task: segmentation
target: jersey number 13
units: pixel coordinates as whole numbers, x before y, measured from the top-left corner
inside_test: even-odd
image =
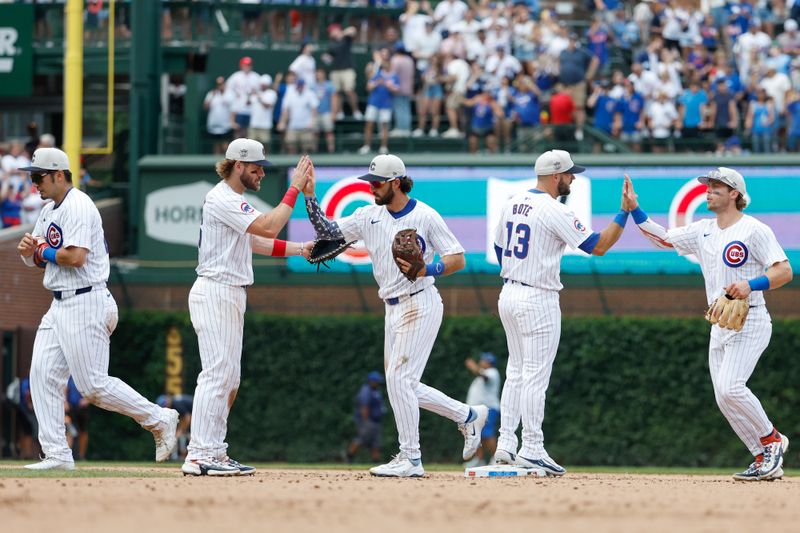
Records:
[[[531,232],[530,225],[520,223],[515,226],[513,222],[506,222],[507,236],[507,240],[504,252],[504,257],[509,257],[513,256],[519,259],[523,259],[527,257],[529,249],[529,243]],[[514,242],[511,241],[515,238]]]

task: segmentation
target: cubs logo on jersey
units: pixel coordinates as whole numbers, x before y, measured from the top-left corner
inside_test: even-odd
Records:
[[[575,229],[581,232],[585,232],[586,230],[585,226],[576,218],[575,218],[573,222]]]
[[[419,245],[423,255],[425,254],[426,250],[426,243],[424,239],[421,235],[417,234],[417,235],[416,239]]]
[[[58,249],[62,246],[63,240],[63,233],[60,227],[54,222],[49,225],[46,234],[46,239],[50,247]]]
[[[242,202],[240,206],[241,210],[245,213],[247,214],[251,213],[255,210],[254,209],[250,204],[246,202]]]
[[[733,241],[724,246],[722,257],[725,264],[732,268],[738,268],[745,264],[749,255],[748,249],[742,241]]]

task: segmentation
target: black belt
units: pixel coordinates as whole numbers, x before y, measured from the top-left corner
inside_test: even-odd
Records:
[[[533,286],[522,282],[506,278],[503,278],[503,283],[505,284],[509,283],[522,285],[526,287],[531,287]]]
[[[74,295],[78,295],[87,293],[91,292],[92,288],[91,286],[87,287],[81,288],[74,291]],[[53,291],[53,295],[56,300],[61,300],[63,293],[73,292],[71,291]]]
[[[397,305],[400,301],[400,297],[392,297],[394,298],[389,298],[384,301],[389,305]],[[420,290],[415,292],[408,295],[410,297],[418,294],[424,291],[425,290],[424,288]]]

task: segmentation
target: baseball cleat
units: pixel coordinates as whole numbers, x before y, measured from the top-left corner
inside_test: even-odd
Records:
[[[420,459],[410,459],[402,452],[394,457],[389,463],[371,468],[370,471],[371,475],[379,477],[421,477],[426,475]]]
[[[179,413],[173,409],[165,409],[167,411],[165,426],[162,430],[153,431],[156,447],[155,458],[156,462],[163,462],[169,459],[172,453],[175,449],[177,445],[177,438],[176,434],[179,417]]]
[[[557,464],[553,459],[548,456],[540,459],[530,459],[517,455],[516,461],[516,465],[526,468],[531,468],[544,470],[548,476],[553,476],[558,477],[563,475],[566,473],[566,469]]]
[[[205,458],[207,459],[188,460],[182,465],[181,469],[184,475],[205,476],[237,476],[241,474],[239,468],[226,464],[214,458]]]
[[[481,444],[481,433],[488,416],[488,408],[484,405],[480,405],[469,408],[475,413],[475,418],[471,421],[457,425],[459,430],[463,435],[465,440],[462,456],[465,461],[470,460],[476,453]]]
[[[762,478],[762,481],[773,481],[780,480],[784,476],[784,472],[782,468],[780,468],[774,473],[768,477]]]
[[[500,465],[516,465],[516,454],[498,448],[495,453],[494,458],[495,464]]]
[[[783,464],[784,455],[788,448],[789,442],[787,437],[779,433],[778,434],[779,439],[764,445],[763,453],[763,460],[758,471],[759,479],[768,479],[779,471]]]
[[[31,464],[23,466],[26,469],[39,471],[50,470],[59,470],[70,471],[75,470],[75,465],[73,460],[64,460],[48,457],[43,459],[38,463]]]
[[[761,457],[762,456],[758,456],[754,462],[752,462],[746,470],[733,474],[733,479],[737,481],[759,481],[759,470],[762,464]]]
[[[256,472],[256,468],[252,466],[244,465],[235,460],[234,460],[227,456],[223,456],[225,457],[219,459],[220,463],[230,466],[239,470],[239,475],[252,475]]]

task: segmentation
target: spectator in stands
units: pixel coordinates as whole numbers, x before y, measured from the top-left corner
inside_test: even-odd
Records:
[[[536,60],[537,52],[537,35],[535,22],[531,20],[529,8],[523,3],[515,3],[512,33],[513,56],[517,58],[523,66],[523,70],[530,76],[531,72],[530,63]]]
[[[335,90],[332,82],[328,80],[324,69],[318,68],[316,75],[316,83],[315,90],[319,105],[317,109],[317,120],[316,131],[320,134],[324,136],[326,148],[328,153],[335,153],[334,123],[332,111],[332,101]]]
[[[694,81],[699,83],[708,79],[713,67],[712,59],[706,48],[702,44],[698,44],[688,53],[684,71],[688,81]]]
[[[651,9],[651,5],[656,0],[642,0],[634,6],[633,15],[633,19],[639,30],[640,41],[646,43],[650,41],[651,26],[654,16],[653,10]]]
[[[642,133],[644,129],[644,109],[645,101],[642,95],[635,91],[633,83],[629,80],[625,80],[624,85],[624,94],[618,101],[617,115],[618,119],[617,124],[617,130],[622,141],[630,144],[634,151],[641,151],[641,147]]]
[[[764,88],[759,87],[756,92],[756,99],[750,102],[748,106],[745,122],[745,133],[751,135],[752,149],[753,153],[771,153],[773,150],[773,141],[777,115],[773,99],[768,96]]]
[[[683,138],[693,140],[699,137],[700,129],[706,127],[706,123],[704,119],[709,114],[707,113],[709,100],[708,96],[704,90],[702,90],[698,82],[692,81],[687,89],[679,96],[679,124],[675,131],[680,131]],[[690,150],[695,146],[690,143],[687,145]]]
[[[514,122],[512,117],[513,111],[513,103],[518,91],[512,84],[512,78],[506,77],[501,77],[499,86],[490,91],[495,104],[495,131],[499,142],[498,151],[502,145],[502,150],[506,153],[510,153]]]
[[[569,140],[572,136],[574,130],[571,126],[575,124],[576,105],[570,93],[566,91],[562,83],[556,83],[554,92],[550,98],[550,104],[549,120],[551,125],[555,127],[554,130],[556,140],[561,141]]]
[[[470,77],[470,67],[468,63],[462,59],[445,53],[443,57],[445,68],[445,75],[447,87],[447,92],[445,102],[446,113],[448,120],[449,126],[448,130],[443,133],[442,137],[447,138],[459,138],[463,137],[463,133],[460,129],[463,102],[467,89],[467,83]]]
[[[467,57],[467,45],[463,38],[461,31],[462,29],[459,25],[455,25],[449,33],[448,37],[443,40],[440,46],[440,53],[444,55],[451,55],[462,59]]]
[[[66,394],[67,414],[72,424],[77,432],[78,444],[78,453],[74,455],[79,460],[85,460],[89,441],[89,428],[90,402],[82,397],[76,386],[71,375],[67,384]]]
[[[22,204],[25,190],[25,178],[22,172],[18,171],[18,168],[27,166],[29,161],[24,150],[23,144],[18,141],[12,141],[8,152],[0,162],[2,169],[0,173],[0,218],[3,227],[10,227],[20,225]]]
[[[313,91],[316,81],[316,62],[312,54],[313,54],[315,47],[310,41],[305,41],[301,46],[300,53],[291,63],[288,70],[295,73],[299,79],[303,80],[308,90]]]
[[[397,42],[390,61],[390,71],[397,77],[398,87],[392,98],[395,128],[390,132],[390,137],[407,137],[411,135],[412,118],[411,113],[411,100],[414,94],[415,68],[414,60],[405,49],[402,42]]]
[[[506,53],[506,48],[504,44],[497,44],[495,47],[495,53],[487,58],[485,67],[485,71],[490,77],[490,83],[494,88],[499,87],[503,78],[515,78],[517,74],[522,71],[522,66],[519,60],[513,56]]]
[[[464,104],[471,108],[471,115],[470,132],[468,140],[470,153],[474,154],[478,153],[480,139],[484,139],[486,151],[489,153],[497,153],[497,141],[495,133],[495,127],[497,120],[502,111],[492,97],[488,87],[484,86],[478,95],[465,100]]]
[[[489,44],[487,40],[485,29],[481,28],[477,31],[476,38],[470,41],[467,46],[467,53],[466,58],[469,63],[476,63],[485,68],[487,59],[492,50],[489,49]]]
[[[259,0],[239,0],[239,4],[245,4],[248,6],[241,8],[241,34],[245,45],[251,46],[257,43],[261,43],[263,39],[263,32],[265,12],[257,5],[262,2]]]
[[[649,103],[646,112],[647,120],[650,133],[653,152],[660,153],[665,152],[671,148],[672,129],[678,126],[679,114],[667,92],[662,91],[657,93],[656,100]]]
[[[631,73],[627,78],[633,85],[634,90],[642,96],[645,100],[649,100],[654,97],[655,93],[658,89],[660,84],[658,77],[653,71],[644,69],[643,64],[639,62],[634,62],[631,67]]]
[[[787,118],[786,135],[787,133],[786,148],[788,152],[796,152],[800,151],[800,94],[796,91],[792,91],[789,96],[787,107]]]
[[[712,14],[707,14],[700,28],[700,36],[701,40],[700,43],[708,52],[715,52],[720,45],[720,32],[718,28],[714,23],[714,18]]]
[[[593,84],[593,88],[592,93],[587,100],[587,107],[594,110],[593,121],[593,126],[610,137],[612,134],[614,120],[617,110],[618,102],[609,95],[610,84],[608,80],[599,80]],[[594,142],[594,152],[598,153],[601,151],[603,143]]]
[[[759,84],[759,87],[764,89],[766,93],[774,102],[776,117],[782,117],[785,112],[785,105],[788,95],[792,88],[791,82],[788,76],[782,72],[777,72],[776,67],[771,64],[767,66],[766,74]]]
[[[730,92],[728,82],[723,78],[719,78],[714,82],[715,90],[710,103],[710,108],[709,121],[714,129],[717,140],[717,152],[723,151],[725,142],[734,135],[739,123],[739,114],[735,96]]]
[[[234,124],[236,124],[232,117],[231,107],[233,102],[231,93],[226,92],[225,87],[225,81],[224,77],[220,76],[215,79],[215,86],[206,94],[203,105],[208,114],[206,123],[208,135],[212,138],[214,143],[213,150],[213,154],[223,154],[231,137],[231,132]]]
[[[541,107],[540,102],[541,92],[534,82],[532,78],[525,76],[520,79],[519,86],[519,93],[513,98],[513,104],[512,119],[516,125],[517,131],[517,140],[519,152],[530,153],[534,150],[534,142],[536,139],[536,128],[540,122]]]
[[[768,35],[761,30],[761,26],[756,20],[750,23],[747,32],[738,37],[734,46],[733,51],[736,57],[736,63],[738,67],[740,79],[745,80],[750,79],[751,67],[754,58],[757,60],[765,58],[771,44],[771,40]]]
[[[584,138],[583,127],[585,120],[586,84],[593,79],[599,63],[598,58],[590,54],[586,49],[579,47],[577,35],[573,33],[569,35],[569,44],[566,50],[562,51],[559,57],[559,81],[570,96],[574,105],[574,122],[576,126],[574,136],[576,140],[580,141]]]
[[[277,100],[277,93],[272,88],[273,79],[270,75],[265,74],[260,76],[259,88],[252,93],[250,97],[251,118],[248,130],[248,137],[257,140],[269,148],[271,140],[271,132],[273,128],[273,118],[274,110]]]
[[[444,0],[438,3],[433,13],[433,18],[437,25],[438,32],[447,31],[451,31],[452,26],[464,19],[464,16],[469,7],[466,3],[460,0]]]
[[[401,25],[402,41],[404,46],[407,51],[416,57],[416,52],[418,48],[418,44],[427,32],[426,27],[427,24],[433,24],[433,12],[429,1],[425,1],[409,0],[406,4],[404,13],[400,15],[399,21]]]
[[[358,106],[357,96],[355,92],[356,76],[351,49],[353,40],[357,33],[356,28],[351,26],[343,30],[340,24],[332,24],[327,28],[330,38],[327,51],[322,57],[323,61],[331,67],[330,79],[336,91],[332,101],[332,111],[337,120],[342,120],[344,116],[340,93],[344,93],[350,106],[352,115],[357,120],[361,120],[363,116]]]
[[[777,37],[778,44],[784,53],[796,56],[800,53],[800,31],[798,31],[798,22],[793,19],[789,19],[784,22],[784,32]],[[800,9],[800,2],[795,2],[798,6]]]
[[[232,74],[225,83],[226,97],[231,101],[231,108],[232,120],[235,124],[233,133],[235,138],[245,137],[249,124],[251,112],[249,104],[249,98],[253,91],[259,89],[260,77],[252,68],[252,60],[249,56],[241,57],[239,64],[240,70]]]
[[[297,78],[293,89],[289,88],[284,96],[279,126],[278,130],[284,132],[284,142],[287,152],[293,155],[298,153],[298,149],[303,153],[312,153],[316,151],[316,135],[315,128],[317,121],[317,110],[319,102],[315,93],[306,87],[305,79]]]
[[[610,33],[608,28],[602,18],[602,15],[598,14],[594,18],[586,33],[588,44],[588,49],[597,60],[597,67],[600,72],[607,74],[610,67],[608,43],[610,39]]]
[[[370,153],[374,125],[377,121],[380,131],[381,143],[379,153],[388,153],[388,133],[392,115],[393,97],[399,86],[399,81],[396,75],[391,72],[389,49],[384,47],[373,54],[373,61],[367,68],[368,79],[367,88],[369,93],[365,115],[364,144],[359,150],[360,155]]]
[[[441,35],[434,28],[433,19],[425,21],[424,32],[417,37],[413,48],[406,48],[412,51],[412,55],[416,61],[416,68],[421,73],[427,69],[428,64],[438,53],[442,42]]]
[[[417,101],[417,112],[418,126],[412,133],[413,138],[424,136],[429,115],[431,122],[431,127],[427,136],[438,137],[441,118],[442,102],[444,95],[443,85],[444,73],[442,69],[439,55],[433,54],[421,74],[421,88],[419,97]]]

